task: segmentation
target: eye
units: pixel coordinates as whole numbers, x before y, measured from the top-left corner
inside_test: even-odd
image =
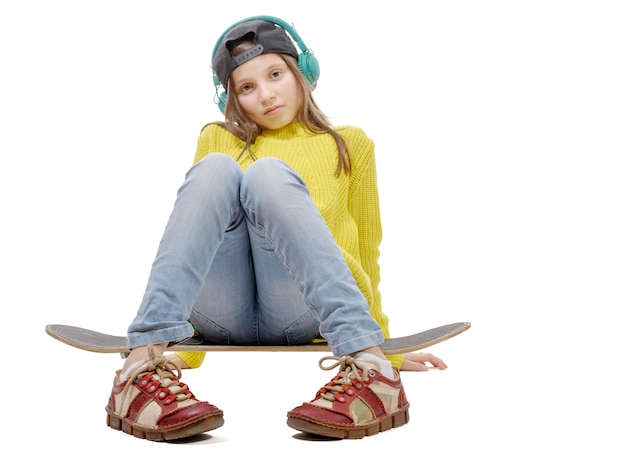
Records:
[[[253,87],[253,85],[249,83],[245,83],[247,84],[244,84],[239,87],[239,91],[242,93],[247,93],[251,91]]]
[[[271,78],[279,78],[282,74],[282,70],[275,70],[271,72],[270,77]]]

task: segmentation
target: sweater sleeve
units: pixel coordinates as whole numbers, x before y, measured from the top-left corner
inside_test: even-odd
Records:
[[[211,146],[211,141],[213,140],[211,137],[211,127],[214,125],[207,125],[201,132],[198,138],[196,150],[193,162],[195,164],[208,154]]]
[[[368,277],[371,288],[370,310],[382,329],[385,336],[389,338],[388,319],[382,312],[379,285],[380,280],[379,249],[382,239],[382,227],[380,214],[376,167],[373,142],[363,134],[354,142],[350,142],[353,159],[353,171],[350,182],[348,204],[348,209],[357,226],[360,264]]]
[[[369,278],[373,295],[370,304],[370,312],[372,316],[380,325],[386,339],[390,337],[389,320],[382,310],[382,297],[379,287],[380,280],[379,249],[382,239],[382,224],[381,220],[374,144],[363,132],[351,144],[351,151],[354,156],[352,177],[350,185],[348,208],[358,227],[360,260],[363,268]],[[404,359],[404,355],[387,356],[395,367],[400,367]],[[352,152],[353,148],[358,151]]]

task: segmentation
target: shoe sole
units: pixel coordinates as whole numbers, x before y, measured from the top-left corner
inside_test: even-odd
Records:
[[[196,421],[177,428],[170,428],[166,430],[157,430],[144,428],[135,424],[132,424],[111,414],[107,414],[107,425],[113,429],[118,430],[138,438],[153,441],[167,441],[185,438],[200,434],[221,427],[224,423],[223,414],[222,412],[211,415],[205,416]]]
[[[334,426],[309,419],[303,416],[289,413],[288,416],[287,425],[296,430],[303,432],[327,437],[343,439],[360,439],[367,436],[371,436],[390,429],[399,427],[409,422],[408,407],[404,409],[400,409],[393,414],[388,416],[382,420],[368,425],[361,425],[352,427]]]

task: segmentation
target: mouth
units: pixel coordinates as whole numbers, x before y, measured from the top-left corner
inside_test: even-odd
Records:
[[[264,111],[264,115],[269,116],[274,115],[279,112],[279,110],[283,107],[279,106],[272,106]]]

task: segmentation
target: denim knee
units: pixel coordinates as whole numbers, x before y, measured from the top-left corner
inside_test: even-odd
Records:
[[[243,171],[235,159],[225,154],[221,153],[211,153],[206,156],[196,163],[188,172],[188,178],[193,178],[194,181],[204,183],[212,189],[219,185],[228,185],[234,180],[239,184],[243,175]]]
[[[257,192],[270,189],[267,193],[272,193],[273,189],[289,181],[295,180],[300,184],[304,184],[297,173],[289,165],[283,161],[273,157],[264,157],[252,163],[246,172],[242,185],[242,190],[245,189],[251,192]]]

